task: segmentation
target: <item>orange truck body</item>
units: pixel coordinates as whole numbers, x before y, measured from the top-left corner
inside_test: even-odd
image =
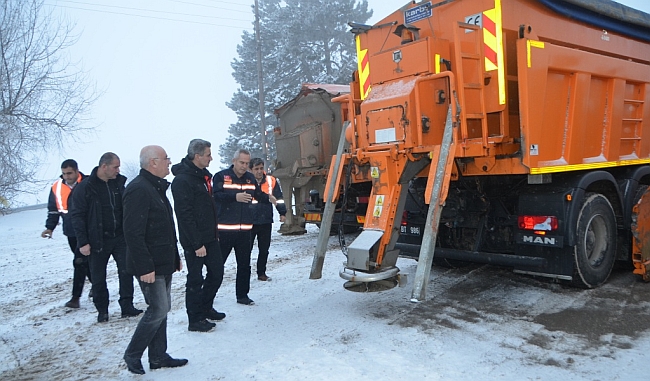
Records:
[[[423,240],[434,238],[427,254],[416,244],[421,262],[426,256],[511,265],[517,272],[550,277],[586,287],[595,287],[606,281],[616,260],[629,260],[643,278],[650,256],[644,253],[644,239],[633,242],[645,220],[638,221],[635,206],[649,201],[644,195],[650,180],[650,15],[607,0],[449,0],[408,3],[372,26],[350,23],[356,40],[359,64],[349,95],[343,97],[353,122],[345,133],[351,147],[342,155],[340,174],[351,173],[348,177],[329,178],[338,183],[334,201],[342,189],[365,183],[373,184],[363,232],[350,246],[345,271],[352,271],[356,280],[377,279],[376,275],[394,269],[398,255],[410,246],[399,242],[400,225],[409,224],[409,215],[418,213],[408,205],[410,197],[419,198],[422,216],[433,201],[438,210],[421,225]],[[449,124],[451,141],[444,141],[444,132]]]

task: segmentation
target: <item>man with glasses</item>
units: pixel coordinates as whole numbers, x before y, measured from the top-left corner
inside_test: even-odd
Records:
[[[182,270],[182,263],[179,256],[172,208],[166,194],[169,184],[164,178],[168,175],[171,162],[163,148],[153,145],[144,147],[140,154],[140,173],[126,188],[124,195],[124,226],[127,249],[127,270],[137,277],[148,307],[138,324],[123,357],[130,372],[137,374],[145,374],[141,361],[144,351],[148,348],[149,365],[152,370],[162,368],[185,366],[189,360],[172,358],[167,352],[167,315],[171,308],[171,291],[172,273]]]

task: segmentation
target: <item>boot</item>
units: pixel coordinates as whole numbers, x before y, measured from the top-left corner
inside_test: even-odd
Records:
[[[122,318],[129,317],[133,317],[137,316],[143,312],[143,310],[138,309],[133,306],[133,300],[129,298],[130,299],[125,299],[119,300],[119,302],[121,309],[122,315],[121,313]]]
[[[65,302],[65,306],[69,308],[80,308],[80,304],[79,302],[80,298],[78,297],[72,297],[66,304]]]
[[[143,310],[138,309],[131,305],[132,306],[126,306],[122,308],[122,315],[121,313],[122,318],[129,317],[133,317],[137,316],[143,312]]]

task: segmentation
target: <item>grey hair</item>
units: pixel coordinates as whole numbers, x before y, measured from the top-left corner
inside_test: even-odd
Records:
[[[119,158],[115,153],[109,152],[105,152],[100,158],[98,166],[106,165],[110,165],[115,159],[119,160]]]
[[[139,159],[140,163],[140,167],[143,169],[147,169],[149,168],[151,159],[152,159],[156,158],[157,152],[156,152],[159,147],[154,145],[150,145],[142,148]]]
[[[188,146],[187,153],[188,157],[191,161],[196,155],[202,156],[207,148],[211,148],[211,142],[201,139],[194,139],[190,141]]]
[[[251,155],[249,150],[244,149],[238,149],[233,156],[233,160],[235,160],[239,158],[240,154]]]

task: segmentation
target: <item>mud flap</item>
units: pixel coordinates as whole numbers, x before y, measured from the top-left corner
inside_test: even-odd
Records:
[[[632,259],[634,266],[634,274],[641,275],[644,281],[649,282],[650,278],[649,269],[650,271],[650,188],[648,188],[639,199],[637,203],[633,206],[632,213],[632,220],[631,229],[633,238]]]

